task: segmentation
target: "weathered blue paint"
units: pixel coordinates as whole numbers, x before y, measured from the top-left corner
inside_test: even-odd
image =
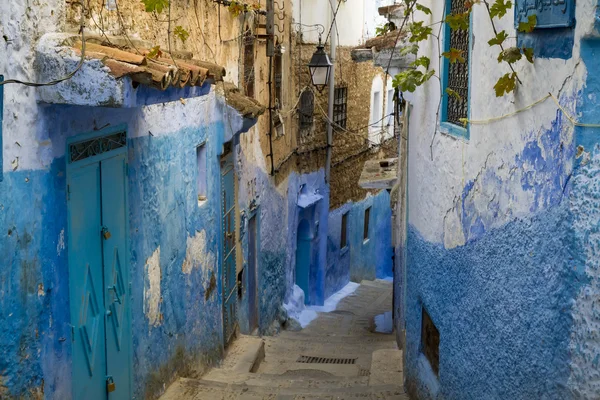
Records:
[[[223,351],[221,278],[218,267],[222,245],[219,235],[220,207],[219,159],[225,140],[231,140],[233,132],[219,119],[199,126],[196,118],[180,121],[171,130],[165,125],[141,132],[141,126],[153,114],[144,108],[118,109],[59,106],[42,106],[40,116],[49,132],[52,146],[48,151],[57,156],[47,170],[31,171],[22,170],[6,173],[0,194],[0,234],[2,238],[0,253],[5,263],[0,270],[1,297],[0,323],[3,328],[0,338],[0,350],[5,356],[0,359],[0,396],[38,396],[43,392],[49,398],[71,399],[71,335],[69,306],[67,226],[66,175],[64,152],[65,139],[98,126],[124,124],[129,128],[128,179],[130,205],[128,209],[131,289],[134,377],[133,398],[154,397],[180,373],[200,364],[206,364],[219,360]],[[154,324],[147,317],[145,291],[149,283],[145,267],[148,259],[160,246],[160,314]],[[208,200],[204,206],[198,207],[196,188],[196,145],[205,141],[207,145]],[[185,273],[186,243],[200,233],[205,235],[205,250],[214,256],[205,260],[191,260],[192,266]],[[222,104],[215,102],[214,115],[223,115]],[[236,114],[229,111],[237,127],[244,125],[235,121]],[[285,266],[285,257],[279,256],[280,264]],[[189,100],[186,107],[192,107],[195,101]]]
[[[350,281],[359,282],[365,279],[370,280],[392,276],[392,264],[391,217],[390,198],[387,191],[381,191],[374,196],[369,196],[364,200],[355,203],[351,202],[329,213],[329,224],[325,295],[327,297],[339,290]],[[348,212],[347,248],[340,249],[342,215]],[[365,210],[371,206],[369,230],[369,239],[364,241],[364,218]]]
[[[585,233],[578,234],[575,228],[579,213],[572,210],[573,192],[572,162],[575,158],[575,148],[566,119],[558,110],[556,118],[541,134],[531,133],[513,162],[515,170],[521,171],[520,187],[531,194],[530,216],[517,219],[498,227],[500,203],[495,195],[483,210],[477,207],[477,192],[482,188],[492,188],[502,196],[512,196],[510,186],[494,168],[483,168],[474,181],[465,183],[459,203],[462,229],[466,245],[448,250],[442,244],[426,242],[415,228],[410,226],[407,245],[406,350],[406,376],[408,389],[419,398],[465,399],[494,398],[526,399],[531,398],[568,398],[572,395],[567,388],[572,352],[570,345],[573,317],[570,311],[574,300],[581,289],[589,280],[584,271]],[[426,308],[440,332],[440,374],[436,377],[421,351],[421,306]],[[571,104],[572,99],[562,99]]]
[[[44,393],[67,399],[71,397],[70,363],[71,351],[70,341],[71,337],[68,288],[65,283],[68,273],[63,231],[66,221],[66,189],[64,159],[55,159],[47,171],[17,171],[5,174],[0,193],[0,236],[1,240],[0,255],[3,262],[0,271],[0,323],[2,330],[0,337],[0,366],[1,396],[38,396]],[[41,209],[45,212],[35,211]]]
[[[327,265],[325,287],[325,297],[327,298],[341,289],[350,281],[350,239],[351,231],[348,220],[347,233],[347,244],[345,248],[340,248],[341,242],[342,216],[347,213],[350,218],[349,213],[353,206],[353,203],[348,203],[329,213],[328,226],[329,230],[327,240]]]
[[[0,85],[0,150],[2,147],[3,141],[3,137],[2,133],[3,129],[3,123],[4,101],[4,85]],[[0,155],[0,183],[3,179],[3,157],[4,156]],[[4,76],[0,74],[0,83],[4,81]]]
[[[420,398],[467,399],[496,398],[526,399],[537,398],[565,398],[565,387],[569,372],[569,330],[572,320],[569,310],[573,297],[586,278],[573,269],[572,264],[579,250],[571,237],[570,216],[564,206],[544,211],[531,218],[514,221],[501,228],[490,230],[485,235],[458,248],[446,251],[441,244],[427,243],[414,228],[409,230],[408,257],[406,332],[407,339],[405,371],[408,389]],[[436,378],[420,350],[421,306],[426,307],[440,333],[440,374]]]
[[[391,212],[389,195],[386,191],[382,191],[375,196],[369,197],[362,201],[355,204],[349,213],[350,281],[359,282],[364,279],[392,277],[392,254],[391,231]],[[364,220],[365,210],[370,207],[369,239],[364,240]]]
[[[579,244],[582,250],[578,255],[575,265],[579,273],[586,274],[587,280],[576,299],[573,312],[574,322],[571,332],[571,342],[569,348],[571,352],[571,373],[568,386],[574,398],[596,398],[600,392],[597,375],[600,357],[600,345],[597,338],[600,312],[597,306],[597,300],[600,295],[600,256],[598,252],[598,228],[600,221],[600,208],[598,202],[600,195],[600,184],[598,179],[600,168],[600,129],[594,128],[576,127],[574,136],[575,146],[584,151],[575,161],[575,166],[571,182],[569,204],[574,217],[573,226],[573,237]],[[578,98],[577,105],[577,113],[581,122],[597,124],[600,119],[598,96],[600,92],[600,66],[597,61],[600,54],[600,9],[596,6],[595,29],[591,36],[581,41],[581,57],[587,68],[587,76],[586,83]]]
[[[517,32],[517,46],[520,48],[532,48],[536,57],[543,58],[571,59],[574,45],[575,28],[556,28],[546,30],[535,30],[530,33]]]
[[[575,0],[550,1],[542,2],[540,1],[534,2],[527,0],[516,0],[514,9],[515,11],[515,28],[518,28],[520,22],[528,22],[528,17],[532,16],[536,16],[536,30],[551,28],[566,27],[571,27],[575,22]]]

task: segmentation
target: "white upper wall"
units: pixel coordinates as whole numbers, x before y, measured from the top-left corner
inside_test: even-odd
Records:
[[[394,4],[394,0],[341,0],[336,20],[339,34],[339,46],[357,46],[364,43],[368,39],[374,37],[376,27],[386,23],[388,19],[378,14],[378,7]],[[323,40],[327,37],[334,11],[329,0],[295,0],[293,4],[293,19],[295,23],[305,25],[322,24],[325,28]],[[318,43],[318,30],[313,27],[302,26],[303,38],[305,43]],[[295,29],[301,28],[297,24]]]
[[[533,109],[493,123],[470,126],[470,140],[442,133],[436,115],[440,97],[440,85],[437,78],[433,78],[414,93],[404,93],[405,98],[412,103],[409,138],[409,224],[415,227],[426,240],[444,244],[448,249],[465,243],[458,205],[466,186],[475,181],[477,197],[476,206],[482,219],[487,222],[486,229],[501,226],[512,219],[529,215],[537,200],[534,192],[522,189],[521,177],[528,172],[515,164],[515,160],[521,153],[527,143],[538,140],[542,148],[541,136],[550,128],[557,117],[557,106],[549,99]],[[550,93],[572,99],[583,85],[586,74],[585,66],[579,62],[580,38],[593,19],[594,7],[583,2],[576,7],[575,43],[572,58],[567,60],[536,58],[534,66],[522,60],[514,65],[523,84],[513,93],[497,99],[493,87],[499,78],[510,71],[506,63],[498,64],[498,46],[490,47],[487,42],[494,36],[486,11],[480,6],[475,5],[472,20],[472,43],[470,74],[470,120],[483,120],[511,113],[533,103]],[[418,56],[430,56],[432,69],[440,71],[437,40],[433,38],[421,44]],[[422,4],[432,8],[433,16],[419,15],[427,25],[443,19],[443,2],[438,0],[421,0]],[[516,34],[512,9],[497,24],[498,31],[505,30],[508,34],[507,45],[514,46]],[[491,188],[477,187],[480,172],[485,169],[496,171],[501,183]],[[488,205],[496,193],[499,210],[492,210]],[[571,139],[571,133],[564,132],[565,147]],[[564,105],[573,112],[573,101]]]

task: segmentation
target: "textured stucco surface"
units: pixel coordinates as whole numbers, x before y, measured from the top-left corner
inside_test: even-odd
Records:
[[[432,81],[407,98],[412,102],[408,148],[408,241],[397,253],[403,271],[396,271],[397,285],[406,275],[406,359],[405,370],[407,389],[423,398],[463,399],[596,398],[600,395],[597,371],[600,347],[596,334],[598,321],[596,302],[599,293],[595,230],[599,220],[596,209],[596,129],[575,128],[551,100],[515,116],[491,123],[471,125],[469,141],[436,131],[435,113],[439,98],[439,85]],[[518,64],[519,78],[524,82],[515,93],[496,99],[491,88],[503,73],[496,62],[497,50],[486,45],[491,35],[484,9],[475,5],[472,21],[471,56],[470,81],[470,119],[479,120],[510,113],[538,100],[550,91],[568,113],[585,123],[600,124],[597,111],[597,31],[595,21],[597,4],[577,3],[573,44],[551,40],[551,33],[529,37],[538,56],[533,65]],[[440,332],[440,374],[436,377],[421,350],[421,307],[426,308]],[[419,51],[433,58],[431,67],[437,69],[437,44],[430,40]],[[496,26],[511,35],[515,30],[511,10]],[[434,16],[422,18],[438,20],[442,12],[442,2],[429,1]],[[398,293],[396,305],[404,300]]]
[[[70,359],[71,343],[66,235],[67,220],[65,138],[100,127],[123,124],[128,130],[130,258],[132,309],[134,392],[136,397],[155,396],[180,373],[188,375],[195,369],[217,360],[222,352],[222,334],[220,280],[218,265],[220,254],[219,224],[220,204],[219,155],[222,151],[222,142],[230,136],[222,118],[229,109],[212,94],[203,98],[189,99],[185,106],[178,102],[128,110],[71,106],[41,106],[39,125],[45,128],[31,134],[45,140],[44,167],[36,169],[21,168],[4,174],[3,186],[11,188],[0,195],[0,229],[3,245],[1,250],[7,263],[2,269],[0,301],[3,305],[0,320],[4,328],[0,337],[0,347],[4,355],[1,362],[2,396],[28,396],[42,393],[51,398],[71,398]],[[201,142],[208,143],[209,201],[199,208],[195,191],[196,158],[195,148]],[[37,150],[27,153],[24,148],[19,154],[20,166],[33,165],[39,162]],[[218,286],[210,288],[214,274]],[[212,115],[204,121],[196,115]]]

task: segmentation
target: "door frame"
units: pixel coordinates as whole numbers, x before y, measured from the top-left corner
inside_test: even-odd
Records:
[[[67,138],[65,147],[66,179],[66,193],[69,197],[69,176],[72,170],[122,155],[124,155],[127,162],[129,132],[126,124],[120,124],[95,131],[91,131],[75,135]],[[108,136],[119,132],[125,132],[125,143],[122,147],[90,156],[78,161],[71,161],[70,146],[75,143]],[[125,268],[129,273],[129,282],[126,283],[126,290],[131,305],[129,311],[130,315],[128,321],[131,328],[133,299],[130,289],[132,278],[130,264],[130,242],[131,238],[128,234],[125,243]],[[131,334],[128,339],[130,351],[128,355],[129,363],[129,373],[130,389],[129,398],[132,398],[133,384],[133,329],[131,329]],[[125,180],[125,209],[129,214],[129,191],[128,172],[126,169]],[[67,244],[71,242],[70,231],[71,209],[67,200]],[[130,222],[127,216],[124,222],[126,232],[130,232]],[[71,279],[68,280],[69,296],[69,304],[71,300]],[[103,285],[103,296],[102,300],[105,304],[104,293],[104,283]],[[71,315],[69,323],[71,323],[73,316]],[[105,317],[105,332],[106,330],[106,314]],[[73,369],[71,372],[71,378],[73,378]],[[104,375],[109,375],[107,370]],[[102,264],[104,269],[104,258]]]
[[[248,301],[249,312],[249,326],[253,313],[256,323],[255,327],[250,326],[250,330],[252,331],[257,328],[260,328],[260,308],[258,295],[259,281],[259,265],[260,243],[260,206],[258,206],[250,211],[248,219],[248,260],[250,255],[250,222],[253,218],[255,221],[255,262],[254,279],[255,287],[253,287],[255,304],[254,305],[254,310],[251,309],[250,301]],[[250,268],[247,268],[246,279],[248,283],[247,288],[250,289]],[[248,300],[250,299],[250,293],[248,296]]]
[[[221,252],[219,264],[220,274],[222,305],[221,309],[222,319],[223,347],[227,348],[236,334],[239,326],[238,315],[238,308],[236,292],[236,287],[230,294],[226,284],[226,276],[227,270],[226,259],[228,254],[225,254],[225,201],[223,194],[225,193],[224,180],[225,175],[222,161],[231,156],[231,168],[230,170],[233,175],[231,189],[232,202],[233,222],[233,233],[235,237],[232,248],[233,254],[232,256],[235,269],[232,277],[229,277],[237,284],[237,242],[239,233],[236,221],[236,215],[238,210],[237,203],[237,175],[235,165],[235,159],[234,146],[232,142],[227,142],[223,144],[223,152],[218,156],[219,164],[219,218],[220,224],[219,237]],[[233,297],[234,299],[233,303],[234,311],[231,316],[232,321],[231,328],[231,332],[227,333],[226,326],[227,300]]]

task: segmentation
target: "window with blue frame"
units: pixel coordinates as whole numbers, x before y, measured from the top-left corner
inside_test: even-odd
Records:
[[[468,130],[464,127],[463,120],[468,118],[469,105],[469,65],[470,25],[469,30],[455,29],[450,29],[449,25],[445,23],[444,50],[446,53],[452,49],[460,50],[464,59],[464,62],[457,61],[452,63],[446,58],[444,58],[443,71],[443,80],[444,94],[441,112],[441,121],[442,129],[449,133],[464,137],[468,137]],[[467,12],[464,0],[447,0],[446,10],[446,14],[461,14]],[[449,95],[448,92],[450,92],[457,95]]]

